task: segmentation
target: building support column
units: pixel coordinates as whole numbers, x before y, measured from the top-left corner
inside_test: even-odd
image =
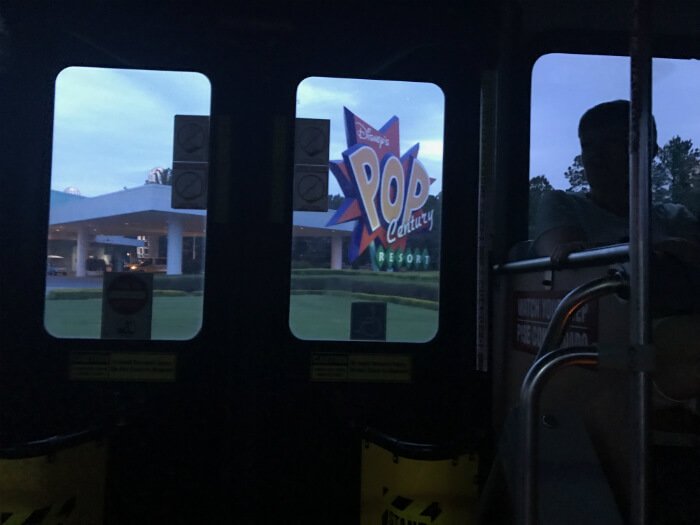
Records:
[[[339,235],[331,235],[331,269],[342,269],[342,237]]]
[[[182,220],[178,217],[172,217],[168,220],[167,241],[167,275],[182,275],[182,270],[183,235],[183,225]]]
[[[84,277],[87,275],[86,270],[86,262],[88,257],[89,241],[89,235],[87,227],[80,227],[77,233],[76,260],[76,277]]]

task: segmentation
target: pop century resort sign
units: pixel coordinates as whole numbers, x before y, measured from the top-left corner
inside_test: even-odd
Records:
[[[353,261],[374,243],[375,248],[404,252],[408,237],[417,232],[432,231],[434,223],[434,210],[423,210],[429,198],[429,188],[435,179],[430,178],[424,166],[418,159],[419,144],[414,145],[401,156],[399,144],[399,120],[395,115],[378,131],[344,107],[347,148],[342,154],[343,160],[330,161],[330,167],[346,198],[326,226],[357,220],[357,225],[353,231],[348,258]]]

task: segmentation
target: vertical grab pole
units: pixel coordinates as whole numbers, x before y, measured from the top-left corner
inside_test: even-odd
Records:
[[[478,202],[477,282],[476,357],[475,370],[485,372],[489,370],[490,344],[490,282],[493,221],[492,213],[493,189],[493,182],[495,175],[495,137],[497,103],[496,96],[498,79],[495,72],[487,70],[482,74],[481,97],[480,136],[480,160]]]
[[[651,47],[651,0],[634,0],[632,37],[630,43],[631,70],[630,75],[631,85],[630,132],[629,137],[630,193],[629,197],[631,317],[630,326],[630,339],[632,351],[631,372],[632,397],[631,474],[630,522],[635,525],[649,525],[648,485],[650,476],[649,442],[650,379],[639,353],[651,343],[651,324],[649,298],[650,256],[650,192],[652,93],[651,78],[652,74]]]
[[[594,347],[567,347],[551,351],[535,361],[527,372],[520,390],[520,462],[518,466],[518,487],[516,491],[517,521],[518,525],[539,525],[539,499],[540,495],[538,470],[539,448],[539,404],[542,391],[549,378],[557,371],[562,368],[575,365],[594,366],[599,363],[599,351]]]

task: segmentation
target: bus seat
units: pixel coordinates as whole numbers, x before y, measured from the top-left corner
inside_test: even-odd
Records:
[[[700,396],[700,314],[692,314],[668,317],[659,320],[654,324],[653,333],[653,338],[656,349],[657,364],[654,379],[658,390],[670,398],[678,400],[685,400]]]
[[[582,419],[574,413],[557,412],[547,414],[539,428],[538,495],[539,517],[538,523],[542,525],[557,525],[563,523],[570,525],[622,525],[622,519],[615,498],[592,445]],[[517,409],[511,412],[506,423],[500,445],[500,452],[509,493],[515,495],[516,466],[521,453],[517,423],[518,414]]]

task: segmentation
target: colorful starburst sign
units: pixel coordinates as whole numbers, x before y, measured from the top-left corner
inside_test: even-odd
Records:
[[[399,141],[399,119],[395,115],[381,129],[377,130],[344,107],[347,144],[348,148],[342,153],[343,159],[330,162],[330,167],[346,198],[326,226],[357,220],[357,224],[353,232],[348,257],[352,262],[373,243],[396,250],[405,249],[407,238],[413,233],[432,230],[434,222],[433,210],[422,210],[429,197],[429,188],[435,179],[430,178],[424,166],[417,158],[419,149],[418,142],[401,156]]]

